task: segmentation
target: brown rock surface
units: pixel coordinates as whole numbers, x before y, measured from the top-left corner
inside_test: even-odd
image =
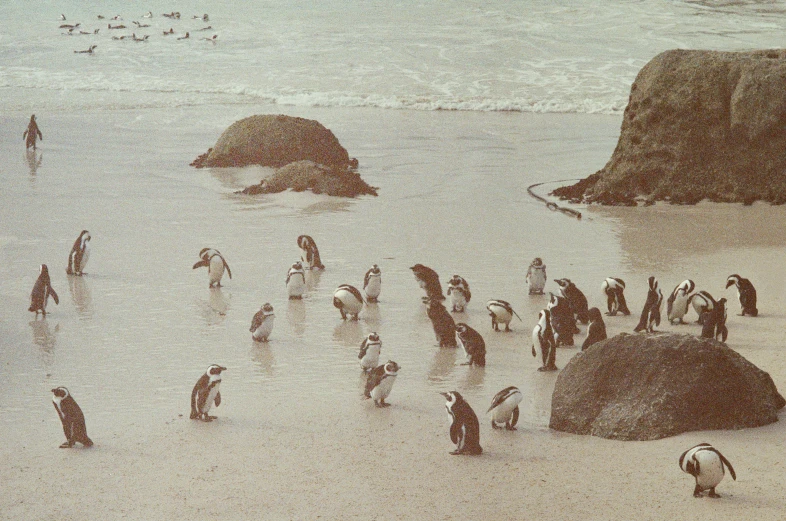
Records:
[[[310,190],[314,193],[336,196],[351,197],[358,195],[377,195],[376,189],[365,183],[357,173],[350,169],[337,167],[333,168],[303,160],[295,162],[278,169],[269,177],[262,180],[260,184],[251,186],[238,193],[253,195],[264,193],[277,193],[291,188],[297,192]]]

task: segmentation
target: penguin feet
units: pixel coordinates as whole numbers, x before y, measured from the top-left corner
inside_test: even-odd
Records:
[[[722,497],[720,495],[716,493],[714,488],[711,488],[709,492],[708,497],[715,499]]]
[[[375,402],[375,406],[379,408],[382,408],[389,407],[391,404],[384,402],[384,400],[379,400],[381,401]]]
[[[506,323],[505,332],[510,332],[512,331]]]
[[[74,446],[74,442],[68,441],[60,445],[59,448],[71,448]]]
[[[508,423],[506,423],[505,428],[506,430],[511,431],[515,431],[517,430],[515,426],[513,426]]]
[[[499,430],[502,428],[498,426],[497,426],[495,422],[492,419],[491,424],[492,428],[495,430]]]

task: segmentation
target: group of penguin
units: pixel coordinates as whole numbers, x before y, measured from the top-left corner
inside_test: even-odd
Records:
[[[599,308],[588,308],[586,296],[568,279],[556,279],[560,295],[551,293],[547,307],[541,311],[532,335],[534,357],[538,346],[542,355],[542,371],[556,370],[555,351],[559,345],[573,345],[573,334],[578,333],[576,322],[589,325],[582,351],[607,336]],[[426,292],[423,300],[440,347],[462,347],[466,357],[465,365],[485,366],[485,343],[479,332],[463,322],[456,324],[442,302],[447,299],[443,294],[438,274],[421,263],[410,268],[419,284]],[[694,292],[695,284],[689,279],[676,286],[667,300],[667,315],[670,322],[682,323],[690,305],[694,307],[703,326],[702,336],[726,339],[726,298],[716,300],[706,291]],[[385,407],[400,367],[392,360],[379,365],[381,342],[378,333],[372,332],[362,342],[358,356],[361,368],[367,376],[363,395],[378,407]],[[694,476],[696,481],[694,496],[699,497],[708,489],[710,497],[718,497],[715,488],[723,477],[725,467],[736,480],[734,469],[723,455],[709,444],[703,443],[688,450],[680,456],[679,464],[682,470]],[[450,454],[481,455],[479,420],[473,409],[458,391],[442,392],[450,422],[449,436],[456,447]],[[381,291],[381,269],[375,264],[365,273],[363,289],[365,297],[352,285],[342,284],[334,292],[333,303],[343,318],[357,320],[364,303],[377,301]],[[54,405],[62,424],[66,439],[60,448],[71,448],[78,442],[87,448],[94,444],[88,436],[83,412],[65,386],[52,389]],[[216,418],[208,413],[221,403],[220,384],[225,367],[212,363],[192,388],[190,418],[209,422]],[[289,299],[301,299],[306,289],[304,271],[324,269],[315,241],[307,234],[297,238],[302,258],[292,265],[285,280]],[[488,410],[493,429],[516,430],[522,393],[513,385],[496,393]],[[655,277],[648,277],[649,290],[636,331],[652,332],[659,323],[663,297]],[[203,248],[193,268],[207,267],[209,287],[220,286],[224,273],[232,277],[228,262],[215,248]],[[43,263],[31,294],[30,312],[45,314],[49,296],[59,304],[58,295],[52,287],[47,266]],[[90,233],[83,229],[74,243],[68,258],[67,275],[82,276],[90,256]],[[609,277],[603,281],[602,288],[607,297],[607,315],[630,314],[624,295],[624,280]],[[743,315],[757,316],[755,289],[749,280],[735,274],[728,277],[726,288],[736,285]],[[463,312],[471,299],[470,284],[463,278],[455,274],[448,283],[447,295],[453,312]],[[255,341],[266,342],[273,329],[274,309],[268,302],[253,317],[250,331]],[[521,319],[506,300],[492,299],[486,305],[495,332],[502,325],[508,332],[513,316]],[[543,294],[546,282],[546,266],[537,257],[529,267],[526,279],[530,294]]]

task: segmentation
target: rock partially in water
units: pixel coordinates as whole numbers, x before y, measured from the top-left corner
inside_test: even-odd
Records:
[[[295,162],[278,169],[269,177],[262,180],[260,184],[251,186],[237,193],[253,195],[267,193],[276,193],[291,189],[297,192],[310,190],[314,193],[345,197],[354,197],[358,195],[377,195],[376,189],[370,186],[353,170],[348,168],[330,167],[303,160]]]
[[[624,333],[592,345],[588,350],[576,355],[559,374],[553,394],[550,429],[622,440],[653,440],[697,430],[734,429],[762,426],[778,420],[778,412],[786,403],[777,390],[770,376],[724,344],[714,340],[681,334],[633,335]]]
[[[632,86],[617,146],[604,168],[575,185],[555,189],[552,194],[571,201],[619,205],[632,205],[642,198],[648,201],[665,200],[681,204],[693,204],[703,199],[714,201],[751,203],[758,200],[779,204],[786,202],[786,81],[786,49],[743,52],[672,50],[659,54],[643,67]]]

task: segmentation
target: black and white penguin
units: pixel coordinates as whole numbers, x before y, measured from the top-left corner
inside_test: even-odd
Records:
[[[23,133],[23,139],[25,139],[26,145],[26,149],[32,148],[36,151],[36,143],[37,139],[43,140],[42,134],[37,124],[36,117],[34,114],[32,114],[27,129]]]
[[[504,423],[507,430],[516,430],[515,426],[519,417],[519,404],[522,400],[523,396],[519,389],[513,385],[502,390],[495,395],[489,408],[486,413],[491,413],[491,425],[493,429],[501,429],[497,424]]]
[[[733,285],[737,287],[738,297],[741,307],[741,316],[749,315],[755,317],[758,315],[757,304],[757,296],[755,288],[749,279],[743,278],[739,274],[734,274],[727,277],[726,289]]]
[[[715,491],[715,487],[721,482],[725,474],[725,467],[729,470],[732,479],[736,481],[736,474],[730,462],[716,449],[708,443],[701,443],[684,452],[679,459],[679,465],[682,470],[695,477],[694,497],[702,497],[703,490],[709,490],[708,497],[715,498],[721,497]]]
[[[63,428],[67,441],[59,446],[62,448],[72,448],[77,441],[85,447],[92,447],[93,441],[87,436],[85,418],[81,409],[69,392],[67,388],[63,387],[58,387],[51,390],[53,394],[53,403],[55,408],[62,423]]]
[[[660,315],[663,298],[662,292],[659,288],[657,279],[651,275],[648,280],[649,287],[645,303],[643,307],[639,323],[634,329],[635,332],[647,331],[651,333],[655,331],[654,327],[660,325]]]
[[[364,299],[358,289],[353,286],[346,284],[342,284],[335,290],[333,298],[333,305],[340,311],[342,319],[346,319],[349,314],[351,319],[357,320],[358,316],[362,309],[364,303]]]
[[[702,290],[689,296],[689,304],[692,304],[698,316],[697,323],[703,324],[705,313],[713,310],[717,303],[710,293],[704,290]]]
[[[713,309],[704,313],[702,331],[701,336],[705,338],[711,338],[725,342],[728,335],[726,324],[727,313],[726,308],[726,299],[721,297],[715,304]]]
[[[456,445],[456,449],[450,452],[451,455],[459,455],[463,454],[472,455],[480,455],[482,451],[480,440],[479,424],[477,416],[471,407],[464,399],[460,393],[456,391],[441,393],[447,400],[445,406],[451,422],[450,429],[450,439]]]
[[[560,295],[550,294],[550,300],[546,307],[550,312],[550,321],[554,333],[555,345],[558,347],[562,345],[567,346],[573,346],[574,342],[573,335],[578,332],[574,315],[566,298]]]
[[[360,362],[360,366],[363,371],[367,373],[371,371],[377,367],[379,363],[379,359],[381,351],[381,340],[379,336],[376,332],[372,332],[361,342],[358,358]]]
[[[307,235],[302,235],[297,238],[297,244],[301,250],[301,259],[306,270],[319,269],[324,269],[325,267],[321,262],[321,260],[318,248],[313,238]]]
[[[252,333],[252,339],[258,342],[267,342],[273,328],[275,318],[273,306],[269,303],[265,303],[254,315],[252,321],[249,331]]]
[[[422,288],[426,291],[426,296],[422,298],[424,302],[435,299],[446,300],[442,290],[438,274],[432,269],[421,264],[415,264],[414,266],[410,267],[420,286]]]
[[[39,312],[45,316],[48,297],[51,296],[56,304],[59,305],[59,297],[52,287],[47,265],[42,263],[40,266],[40,272],[31,293],[31,303],[28,311],[35,312],[37,317]]]
[[[223,276],[225,269],[230,279],[232,278],[231,271],[226,261],[222,255],[218,250],[211,248],[203,248],[199,253],[200,261],[194,264],[192,269],[196,269],[200,267],[208,267],[209,283],[209,287],[217,286],[221,286],[220,282]]]
[[[695,284],[691,279],[686,279],[676,286],[667,299],[667,318],[672,325],[676,319],[678,324],[684,324],[683,318],[687,313],[691,295],[695,288]]]
[[[533,357],[537,357],[537,351],[540,351],[542,358],[542,366],[537,370],[542,371],[553,371],[558,369],[555,363],[556,355],[556,343],[551,321],[551,312],[547,309],[539,311],[539,317],[538,322],[533,329],[532,336],[532,353]]]
[[[468,283],[464,278],[457,275],[455,275],[448,281],[447,294],[450,298],[452,307],[451,312],[464,312],[466,305],[471,301],[471,292]]]
[[[587,331],[587,335],[582,345],[581,350],[584,351],[593,344],[606,339],[607,335],[604,321],[603,320],[602,315],[599,309],[595,307],[589,309],[588,313],[589,319],[589,325]]]
[[[377,367],[368,374],[364,395],[366,399],[373,399],[375,406],[380,408],[390,406],[385,401],[391,391],[400,367],[395,361],[390,361]]]
[[[503,324],[505,327],[505,332],[510,332],[511,330],[509,325],[514,315],[521,321],[524,322],[513,309],[509,302],[499,299],[492,299],[487,302],[486,307],[491,318],[492,327],[494,331],[499,331],[499,324]]]
[[[588,319],[587,313],[588,311],[588,302],[586,297],[580,289],[568,278],[554,280],[559,286],[561,294],[567,299],[571,309],[576,319],[583,324],[588,324]]]
[[[371,268],[365,273],[363,289],[366,296],[367,302],[377,302],[381,291],[381,270],[377,264],[373,264]]]
[[[485,367],[485,362],[486,348],[484,340],[480,333],[465,323],[458,323],[455,327],[456,334],[458,342],[463,349],[465,353],[467,361],[461,365],[475,365],[481,367]]]
[[[88,49],[84,50],[78,50],[80,51],[75,50],[74,53],[91,54],[95,53],[94,52],[94,49],[97,48],[97,45],[91,45]]]
[[[300,261],[296,261],[291,267],[288,272],[286,279],[286,286],[289,299],[301,299],[306,290],[305,273],[303,266]]]
[[[630,315],[631,313],[627,306],[627,305],[624,295],[625,283],[622,279],[614,277],[607,277],[602,284],[602,288],[607,298],[607,315],[614,316],[619,312],[625,315]]]
[[[457,347],[455,331],[455,321],[439,299],[434,299],[426,301],[427,310],[427,314],[431,321],[435,335],[440,347]]]
[[[66,271],[68,275],[72,274],[80,276],[84,274],[84,269],[88,261],[90,253],[90,244],[91,236],[87,230],[83,230],[76,240],[69,255],[67,270]]]
[[[541,258],[536,257],[529,266],[525,279],[525,281],[528,286],[528,293],[531,295],[535,294],[541,296],[544,292],[545,285],[547,281],[546,267]]]
[[[221,373],[228,368],[213,364],[209,366],[204,374],[199,378],[192,391],[191,398],[191,410],[190,419],[199,419],[206,422],[211,421],[217,417],[208,414],[211,407],[214,403],[217,408],[221,402],[221,396],[219,390],[222,378]]]

